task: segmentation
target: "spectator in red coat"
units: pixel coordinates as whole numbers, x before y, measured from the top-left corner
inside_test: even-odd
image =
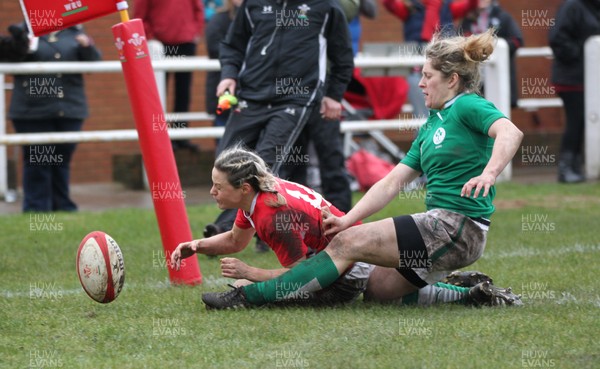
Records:
[[[426,44],[430,41],[437,29],[441,29],[445,33],[454,31],[453,22],[465,16],[468,12],[477,8],[479,0],[383,0],[383,4],[387,10],[399,18],[404,24],[404,42],[411,45],[405,47],[407,54],[422,54]],[[410,86],[408,99],[413,107],[413,114],[418,117],[426,119],[428,113],[423,96],[418,86],[421,75],[421,67],[415,67],[407,79]]]

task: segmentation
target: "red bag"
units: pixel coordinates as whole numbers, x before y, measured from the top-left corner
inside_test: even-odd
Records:
[[[346,166],[350,174],[354,176],[360,185],[361,191],[365,191],[367,190],[391,171],[395,166],[395,165],[385,160],[380,158],[364,149],[359,149],[346,160]]]
[[[379,77],[363,77],[360,73],[360,69],[356,68],[352,78],[364,88],[364,94],[348,91],[344,94],[344,98],[356,109],[363,109],[368,108],[372,109],[373,115],[368,119],[397,119],[401,113],[403,105],[407,98],[409,87],[408,82],[402,77],[391,77],[387,76]]]

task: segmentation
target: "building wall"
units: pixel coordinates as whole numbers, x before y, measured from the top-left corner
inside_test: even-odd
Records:
[[[85,76],[91,115],[84,125],[84,130],[133,129],[134,125],[124,82],[121,74],[90,74]],[[113,163],[113,156],[139,153],[139,148],[136,142],[114,142],[112,143],[87,143],[79,145],[74,158],[72,174],[72,183],[112,181]],[[546,46],[548,29],[544,24],[553,24],[553,17],[561,0],[531,0],[527,2],[511,0],[500,1],[504,8],[511,13],[523,30],[526,47]],[[512,120],[530,136],[538,135],[552,135],[556,138],[564,123],[561,109],[543,109],[534,113],[513,109]],[[400,42],[402,38],[402,24],[378,2],[379,12],[376,20],[363,19],[363,42]],[[119,17],[117,13],[84,24],[87,33],[92,36],[103,55],[103,60],[115,60],[117,56],[112,37],[111,26],[119,22]],[[549,80],[550,59],[520,59],[517,64],[518,71],[517,76],[519,83],[537,83],[546,88],[534,89],[534,92],[546,92],[551,88]],[[22,20],[22,13],[17,0],[0,0],[0,32],[5,33],[8,25]],[[204,102],[204,84],[205,76],[203,72],[194,72],[192,111],[205,111]],[[204,151],[211,152],[214,148],[214,140],[194,140]],[[19,154],[19,149],[12,146],[9,150],[9,159],[15,160]],[[531,94],[531,90],[519,91],[523,97],[548,97],[547,95]],[[208,126],[211,122],[191,122],[192,127]],[[201,44],[197,55],[205,55],[205,44]],[[10,102],[10,91],[8,91],[6,104]],[[13,131],[9,121],[8,132]]]

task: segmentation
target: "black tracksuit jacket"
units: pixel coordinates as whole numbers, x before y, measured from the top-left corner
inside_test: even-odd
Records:
[[[353,56],[347,23],[344,14],[334,0],[283,0],[279,1],[257,0],[246,0],[238,10],[234,21],[220,47],[221,78],[234,78],[237,82],[236,93],[239,98],[260,103],[310,105],[319,102],[324,95],[336,100],[340,101],[352,76],[353,66]]]

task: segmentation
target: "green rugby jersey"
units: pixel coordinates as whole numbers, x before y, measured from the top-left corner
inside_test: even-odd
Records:
[[[459,95],[447,102],[442,110],[431,109],[429,116],[402,162],[415,170],[425,173],[427,177],[427,193],[425,203],[428,210],[439,208],[457,212],[470,217],[480,217],[489,218],[495,209],[492,203],[495,195],[495,189],[493,185],[487,197],[482,197],[483,189],[477,199],[459,196],[465,183],[472,178],[480,175],[490,159],[494,140],[488,136],[488,130],[493,123],[504,116],[493,104],[478,95],[470,93]]]

